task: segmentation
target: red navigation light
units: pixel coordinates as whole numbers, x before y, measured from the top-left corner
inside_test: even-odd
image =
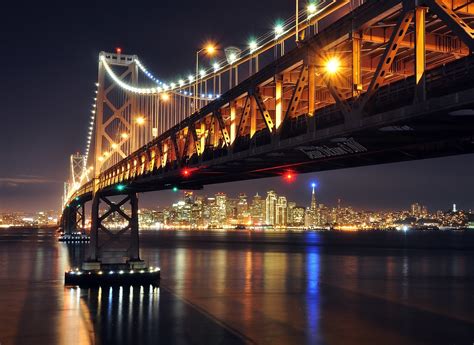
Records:
[[[286,172],[285,172],[283,176],[286,182],[290,183],[294,182],[296,178],[296,174],[292,171],[288,171]]]
[[[122,49],[119,47],[116,48],[116,53],[119,54],[123,53],[122,52]]]
[[[182,175],[185,177],[189,177],[191,173],[191,172],[188,168],[184,168],[182,171]]]

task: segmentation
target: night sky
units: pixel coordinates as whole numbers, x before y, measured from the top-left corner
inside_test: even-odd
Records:
[[[269,30],[276,19],[291,17],[294,1],[257,0],[225,1],[109,1],[37,2],[33,5],[10,2],[7,6],[3,5],[0,26],[1,93],[0,156],[0,211],[11,210],[30,211],[52,209],[59,209],[63,185],[67,177],[69,154],[84,149],[89,115],[97,77],[97,61],[100,50],[113,51],[115,47],[121,46],[124,53],[137,54],[145,65],[162,80],[188,74],[193,70],[195,52],[205,41],[212,40],[225,47],[231,45],[244,46],[251,35],[259,35]],[[262,193],[271,188],[306,206],[310,198],[310,181],[318,180],[318,198],[323,203],[334,204],[339,197],[344,204],[367,209],[408,208],[411,202],[417,201],[427,205],[431,209],[448,209],[454,201],[463,209],[474,208],[472,196],[474,160],[472,155],[343,170],[298,176],[296,183],[288,186],[278,178],[205,187],[202,193],[209,195],[221,190],[231,195],[244,191],[251,196],[257,191]],[[165,205],[177,198],[176,194],[161,192],[144,195],[142,206]]]

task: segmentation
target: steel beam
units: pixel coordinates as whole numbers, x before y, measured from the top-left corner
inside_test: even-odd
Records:
[[[459,37],[461,38],[463,42],[467,45],[472,53],[474,52],[474,31],[459,15],[440,0],[426,0],[426,2],[429,6],[430,10],[432,10],[440,19],[444,21],[447,26]]]
[[[313,63],[308,66],[308,116],[314,116],[316,107],[316,67]]]
[[[361,57],[361,49],[362,41],[358,32],[353,32],[352,35],[352,85],[352,96],[357,98],[362,90],[362,80]]]
[[[231,144],[231,140],[226,127],[223,119],[220,110],[217,110],[213,112],[213,116],[215,117],[217,121],[223,138],[226,145],[227,146],[229,147]]]
[[[425,46],[426,38],[425,40],[426,24],[426,8],[420,7],[415,8],[415,80],[416,84],[415,93],[415,101],[422,101],[426,100],[426,79],[425,75],[426,65],[426,51]]]
[[[413,11],[405,11],[400,16],[390,39],[381,57],[375,73],[373,77],[366,93],[361,98],[361,100],[358,105],[359,111],[363,111],[366,104],[378,89],[384,84],[384,80],[388,71],[389,71],[395,57],[399,48],[399,43],[403,40],[413,18]]]
[[[244,105],[240,119],[237,131],[238,135],[241,136],[245,135],[245,130],[246,132],[247,125],[249,118],[251,107],[251,103],[250,99],[251,99],[250,95],[248,95],[245,100]]]
[[[236,127],[236,103],[237,102],[233,101],[230,104],[230,142],[231,144],[235,141],[236,137],[236,132],[237,134]]]
[[[275,100],[275,128],[278,130],[283,120],[282,115],[282,91],[283,85],[282,76],[278,73],[275,77],[275,96],[274,94]]]
[[[266,126],[269,132],[272,133],[275,127],[272,119],[269,112],[266,107],[261,96],[259,91],[257,89],[253,96],[256,102],[258,108],[262,116]]]

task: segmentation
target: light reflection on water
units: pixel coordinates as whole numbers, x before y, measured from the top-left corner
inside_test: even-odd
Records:
[[[334,344],[470,344],[474,339],[474,257],[471,250],[414,250],[364,247],[365,239],[345,237],[327,244],[327,235],[315,233],[298,234],[184,233],[161,232],[143,234],[141,256],[153,266],[161,266],[162,278],[160,286],[89,288],[64,288],[63,271],[80,263],[85,253],[85,245],[62,245],[53,238],[43,242],[33,240],[3,243],[0,238],[0,305],[4,316],[0,315],[0,342],[10,344],[78,344]],[[424,237],[424,246],[431,237]]]

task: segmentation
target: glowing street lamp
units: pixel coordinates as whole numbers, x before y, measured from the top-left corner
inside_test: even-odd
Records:
[[[204,51],[207,55],[211,56],[215,54],[217,50],[217,49],[214,44],[210,43],[208,43],[205,47],[200,49],[201,50],[196,51],[196,66],[195,75],[194,82],[195,80],[194,91],[194,108],[196,112],[198,108],[197,102],[198,100],[198,88],[199,68],[199,54]]]
[[[312,2],[308,4],[307,7],[308,18],[309,18],[315,15],[317,10],[317,6],[316,3]]]
[[[140,116],[135,119],[136,124],[141,125],[143,125],[145,122],[145,118],[142,116]]]
[[[170,100],[170,95],[167,93],[162,93],[160,98],[161,98],[162,101],[166,102]]]
[[[277,39],[278,38],[282,35],[284,31],[284,27],[282,23],[277,23],[274,27],[275,38]]]
[[[258,44],[256,40],[254,39],[253,39],[248,43],[249,47],[251,53],[255,51],[258,47]]]

